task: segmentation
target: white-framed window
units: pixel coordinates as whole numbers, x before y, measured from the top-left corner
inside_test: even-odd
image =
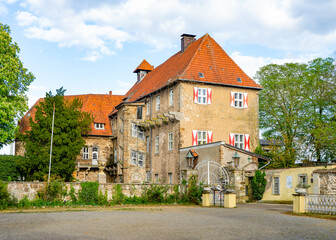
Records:
[[[124,157],[124,152],[122,147],[120,145],[119,147],[119,158],[122,163],[123,163]]]
[[[197,134],[197,145],[206,144],[207,142],[207,131],[198,131]]]
[[[150,148],[149,150],[150,146],[149,136],[146,136],[146,150],[149,154],[149,152]]]
[[[146,105],[146,115],[148,116],[150,113],[150,101],[148,101]]]
[[[83,147],[83,159],[89,159],[89,154],[88,147]]]
[[[172,106],[173,104],[173,98],[174,92],[172,88],[170,91],[169,89],[169,106]]]
[[[140,127],[138,130],[138,137],[142,140],[144,140],[144,132]]]
[[[151,175],[150,171],[147,171],[146,174],[146,182],[150,182],[151,180]]]
[[[155,174],[155,182],[158,183],[159,183],[159,174]]]
[[[138,166],[143,167],[144,165],[144,154],[142,153],[138,153]]]
[[[160,110],[160,95],[159,95],[157,96],[156,97],[156,111]]]
[[[207,104],[207,89],[205,88],[198,88],[198,103],[203,104]]]
[[[303,174],[299,174],[298,178],[299,177],[298,181],[299,179],[298,184],[304,185],[307,185],[308,183],[307,179],[307,175]]]
[[[117,163],[117,148],[115,148],[114,153],[114,163]]]
[[[155,154],[158,154],[159,152],[159,136],[155,136]]]
[[[168,173],[168,183],[171,184],[173,183],[172,173]]]
[[[138,128],[136,124],[134,123],[132,123],[132,135],[133,137],[137,137],[137,130]]]
[[[244,134],[235,134],[235,139],[234,144],[235,142],[235,147],[237,147],[243,149],[244,149]]]
[[[92,150],[92,159],[94,160],[98,160],[98,148],[97,147],[93,147]]]
[[[278,177],[273,177],[273,195],[279,195],[280,193],[280,178]]]
[[[168,151],[172,151],[173,149],[173,132],[169,132],[171,133],[168,133]]]
[[[120,128],[120,133],[123,133],[124,129],[124,119],[122,118],[119,119],[121,120],[120,123],[121,121]]]
[[[137,110],[137,119],[140,120],[142,119],[142,115],[143,109],[142,107],[138,107]]]
[[[104,126],[106,125],[103,123],[94,123],[94,125],[95,129],[100,130],[102,130],[106,128]]]
[[[243,108],[243,93],[235,92],[234,95],[234,106],[237,108]]]
[[[131,151],[131,163],[132,165],[136,165],[137,163],[137,152],[135,151]]]

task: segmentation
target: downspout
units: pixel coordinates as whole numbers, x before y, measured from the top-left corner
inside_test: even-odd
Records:
[[[149,142],[150,140],[149,145],[149,153],[150,169],[150,182],[152,179],[152,129],[150,126],[150,133]],[[150,94],[150,118],[152,118],[152,94]]]
[[[267,166],[271,163],[271,159],[268,163],[258,169],[260,170]]]

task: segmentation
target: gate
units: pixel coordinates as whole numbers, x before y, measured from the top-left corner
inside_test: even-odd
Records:
[[[198,179],[198,183],[202,182],[202,183],[207,185],[210,186],[215,185],[219,185],[223,187],[228,184],[229,184],[229,177],[228,173],[219,163],[212,161],[210,161],[206,160],[199,163],[195,168],[197,171]]]

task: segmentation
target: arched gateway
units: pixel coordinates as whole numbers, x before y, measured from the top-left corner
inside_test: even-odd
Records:
[[[201,183],[206,184],[210,186],[213,185],[225,185],[229,184],[229,175],[225,168],[224,168],[218,163],[214,161],[206,160],[201,162],[194,168],[197,169],[198,180],[198,183],[203,182]]]

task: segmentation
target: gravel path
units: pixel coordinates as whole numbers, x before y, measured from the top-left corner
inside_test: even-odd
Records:
[[[38,213],[22,213],[0,214],[0,239],[138,239],[256,239],[336,239],[336,221],[288,215],[283,213],[291,211],[292,206],[288,205],[260,204],[240,204],[234,209],[190,207],[155,207],[151,209],[115,210],[70,212]]]

